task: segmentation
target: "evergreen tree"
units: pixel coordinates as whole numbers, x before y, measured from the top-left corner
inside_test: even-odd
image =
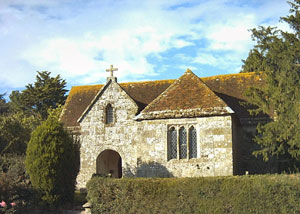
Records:
[[[8,104],[6,102],[5,97],[4,99],[5,94],[0,94],[0,115],[1,115],[7,112],[8,110]]]
[[[253,110],[252,113],[257,113],[262,112],[271,116],[273,120],[266,124],[260,124],[258,127],[258,134],[254,140],[261,146],[261,150],[255,152],[256,155],[262,155],[266,161],[270,156],[287,156],[300,161],[300,67],[300,14],[299,10],[300,4],[300,0],[295,0],[289,3],[291,7],[289,16],[280,18],[282,21],[288,23],[293,32],[285,32],[276,28],[268,27],[260,27],[257,29],[252,29],[252,37],[257,43],[254,48],[250,51],[248,58],[244,62],[242,73],[243,72],[255,71],[257,74],[262,76],[266,83],[265,87],[261,88],[252,87],[248,92],[250,103],[256,105],[257,109]]]
[[[26,85],[26,89],[21,92],[17,91],[13,91],[10,96],[10,100],[11,100],[10,104],[11,108],[15,111],[20,111],[25,112],[30,115],[34,115],[39,117],[44,121],[47,117],[49,108],[55,108],[59,105],[64,103],[66,99],[66,95],[64,94],[68,91],[64,89],[66,85],[66,81],[61,79],[59,74],[55,77],[50,77],[50,72],[45,71],[41,72],[38,72],[35,83]]]
[[[1,129],[0,136],[0,156],[6,154],[10,154],[25,155],[27,144],[30,138],[30,134],[32,130],[31,125],[27,124],[33,122],[27,118],[25,119],[20,113],[18,114],[17,114],[0,115],[0,131]]]
[[[54,113],[49,115],[48,119],[35,129],[32,134],[27,148],[25,165],[31,181],[34,188],[41,192],[41,199],[51,207],[61,205],[66,202],[72,202],[75,186],[75,181],[78,170],[76,158],[77,158],[76,147],[72,139],[64,129],[62,124],[58,120],[58,114]]]

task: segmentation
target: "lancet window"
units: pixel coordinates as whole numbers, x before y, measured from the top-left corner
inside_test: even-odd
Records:
[[[168,141],[169,147],[168,145],[169,152],[168,150],[169,155],[169,159],[176,159],[177,157],[177,131],[173,126],[168,132],[168,139],[169,143]]]
[[[197,158],[197,134],[196,130],[193,125],[192,127],[189,128],[189,157],[192,158]]]
[[[197,158],[197,132],[194,126],[181,126],[175,125],[177,126],[171,126],[168,131],[168,160],[175,159],[186,159]]]
[[[182,126],[179,130],[179,158],[182,159],[186,159],[187,157],[187,133],[185,128],[183,127]]]
[[[112,124],[114,122],[113,111],[113,106],[112,108],[111,104],[108,104],[106,107],[106,121],[105,119],[106,124]]]

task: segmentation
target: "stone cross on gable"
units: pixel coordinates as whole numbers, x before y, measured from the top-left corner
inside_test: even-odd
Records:
[[[106,69],[106,72],[110,72],[110,77],[113,77],[113,71],[117,71],[119,69],[117,68],[113,68],[113,64],[112,66],[111,64],[109,69]]]

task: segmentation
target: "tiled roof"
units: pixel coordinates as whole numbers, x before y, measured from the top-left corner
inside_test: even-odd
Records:
[[[64,123],[64,125],[68,127],[72,126],[76,126],[80,125],[77,122],[78,119],[96,95],[99,90],[104,86],[102,85],[93,85],[89,86],[73,86],[70,91],[65,104],[64,107],[60,120]]]
[[[72,87],[67,98],[61,118],[61,120],[67,127],[74,126],[78,126],[79,124],[77,121],[92,101],[96,95],[102,88],[105,85],[90,85],[88,86],[76,86]],[[160,80],[156,81],[131,82],[127,83],[120,83],[120,85],[133,100],[135,100],[141,111],[145,106],[146,106],[166,89],[169,85],[175,81],[173,80]]]
[[[210,88],[221,98],[225,101],[227,105],[231,107],[231,108],[236,114],[238,118],[249,118],[250,116],[248,110],[249,106],[246,107],[243,103],[248,100],[245,94],[245,90],[251,86],[255,86],[258,87],[263,86],[264,82],[259,75],[254,72],[249,73],[240,73],[225,75],[219,75],[205,78],[201,78],[206,84]],[[258,115],[261,116],[263,115]]]
[[[219,97],[236,113],[238,117],[248,117],[249,115],[246,108],[240,105],[240,101],[246,100],[244,93],[245,89],[253,85],[260,85],[263,81],[254,73],[236,73],[238,74],[223,75],[201,78],[200,79]],[[104,85],[92,85],[88,86],[74,86],[70,91],[60,120],[67,126],[78,126],[77,120],[92,101],[98,92]],[[157,81],[131,82],[129,83],[120,83],[120,85],[130,97],[131,96],[136,102],[142,111],[150,103],[167,89],[170,85],[177,80],[159,80]],[[187,105],[192,106],[197,106],[197,104],[192,102]],[[184,93],[179,86],[177,93]],[[209,98],[207,102],[211,102]],[[195,82],[199,83],[198,80]]]
[[[120,85],[126,92],[129,96],[135,100],[140,108],[140,110],[144,108],[158,96],[168,88],[174,81],[175,80],[159,80],[157,81],[150,81],[138,82],[120,83]]]
[[[137,119],[145,119],[168,118],[193,117],[197,116],[226,114],[233,113],[229,106],[219,97],[198,77],[192,72],[192,71],[188,70],[166,90],[154,100],[138,115]]]
[[[206,84],[209,87],[215,92],[224,94],[243,100],[247,99],[246,98],[244,94],[245,89],[251,86],[261,86],[263,83],[261,77],[254,72],[250,72],[252,73],[240,73],[224,75],[219,75],[208,77],[201,78]]]

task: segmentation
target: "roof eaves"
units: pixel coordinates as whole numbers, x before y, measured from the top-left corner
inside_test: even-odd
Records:
[[[134,118],[134,120],[138,120],[157,119],[180,118],[187,118],[196,117],[211,116],[226,115],[235,113],[230,107],[226,106],[227,107],[221,107],[203,108],[179,110],[166,110],[160,111],[142,112]]]

